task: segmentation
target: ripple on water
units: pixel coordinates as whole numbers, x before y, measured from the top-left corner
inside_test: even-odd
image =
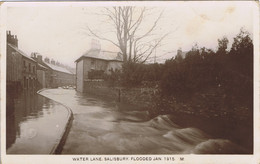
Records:
[[[68,136],[63,153],[68,154],[75,154],[79,153],[90,154],[184,154],[194,153],[199,154],[217,154],[233,152],[241,152],[244,150],[228,140],[214,139],[200,130],[192,127],[183,128],[176,124],[171,116],[167,115],[161,115],[149,120],[147,111],[137,111],[137,109],[130,107],[126,108],[123,104],[119,105],[92,96],[77,93],[74,91],[53,90],[48,93],[51,97],[60,102],[67,105],[72,108],[74,115],[74,119],[71,131]],[[60,94],[55,96],[56,92],[60,92]],[[66,101],[71,99],[71,102]]]
[[[187,151],[187,153],[202,154],[237,154],[246,153],[246,150],[243,148],[235,144],[228,140],[222,139],[209,139],[196,145],[193,150]]]

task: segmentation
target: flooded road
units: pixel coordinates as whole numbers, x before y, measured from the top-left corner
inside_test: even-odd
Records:
[[[160,115],[154,118],[150,119],[147,111],[141,111],[132,106],[120,104],[88,95],[81,94],[73,90],[57,89],[51,89],[49,90],[45,90],[39,94],[41,94],[61,103],[71,108],[74,114],[74,119],[72,125],[62,152],[64,154],[227,154],[244,153],[246,150],[240,146],[224,138],[219,138],[213,137],[192,126],[184,128],[176,124],[173,117],[169,115]]]
[[[15,97],[11,95],[8,99],[7,104],[7,122],[6,124],[7,128],[6,141],[7,154],[49,154],[52,150],[54,146],[59,140],[65,126],[67,122],[66,119],[68,115],[68,111],[64,106],[46,98],[35,93],[29,92],[23,92]]]

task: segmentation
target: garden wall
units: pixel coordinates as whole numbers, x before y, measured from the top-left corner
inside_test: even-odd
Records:
[[[134,105],[140,108],[145,109],[152,108],[156,105],[154,99],[158,93],[158,88],[145,87],[131,88],[115,87],[109,86],[108,82],[102,81],[85,81],[84,86],[84,92],[88,94],[92,94],[98,96],[110,99],[112,101],[114,101]]]

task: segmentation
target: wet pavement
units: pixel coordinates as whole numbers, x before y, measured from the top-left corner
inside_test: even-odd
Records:
[[[226,139],[222,139],[211,136],[198,129],[191,126],[183,128],[175,123],[171,116],[167,115],[160,115],[154,118],[150,119],[147,111],[141,111],[132,106],[102,99],[89,95],[79,93],[74,90],[66,89],[49,89],[41,92],[42,95],[68,106],[72,110],[74,117],[71,128],[63,148],[62,154],[191,154],[195,153],[202,154],[229,154],[244,153],[245,149],[238,145]]]
[[[54,147],[59,141],[60,137],[63,133],[64,128],[67,122],[66,119],[68,116],[68,110],[62,105],[37,94],[32,92],[24,92],[15,97],[8,97],[7,106],[7,121],[6,125],[7,127],[6,146],[7,150],[7,154],[48,154],[52,151]]]

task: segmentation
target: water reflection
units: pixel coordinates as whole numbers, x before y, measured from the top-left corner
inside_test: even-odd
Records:
[[[50,100],[38,95],[34,92],[28,91],[24,91],[18,94],[7,93],[6,116],[6,146],[8,154],[48,154],[51,150],[56,142],[57,138],[61,135],[63,129],[66,123],[64,118],[67,118],[68,113],[65,107]]]

